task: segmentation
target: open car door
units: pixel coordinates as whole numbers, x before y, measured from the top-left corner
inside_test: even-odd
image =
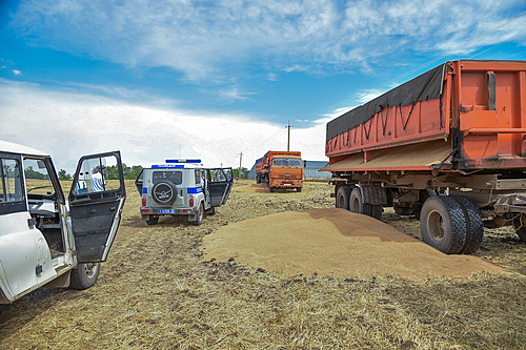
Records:
[[[111,152],[85,156],[80,159],[69,195],[69,203],[73,233],[77,252],[77,262],[82,263],[89,263],[104,262],[107,258],[109,252],[117,233],[122,216],[122,212],[126,196],[120,151]]]
[[[207,169],[208,175],[208,187],[210,198],[210,205],[213,207],[217,207],[225,204],[228,198],[230,192],[233,185],[233,177],[232,168],[216,168],[212,169]]]

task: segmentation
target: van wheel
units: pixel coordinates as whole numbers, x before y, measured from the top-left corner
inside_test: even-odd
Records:
[[[77,265],[71,272],[70,287],[74,289],[80,290],[87,289],[93,286],[96,282],[98,278],[100,270],[100,263],[85,263]]]
[[[217,212],[217,207],[212,207],[210,208],[206,211],[207,216],[208,215],[215,215]]]
[[[170,205],[174,203],[177,198],[177,189],[176,185],[172,182],[168,180],[164,180],[154,185],[152,192],[152,196],[155,201],[156,202],[161,205]]]
[[[427,199],[422,207],[421,216],[421,231],[424,242],[433,247],[447,254],[453,254],[460,253],[465,244],[467,227],[463,209],[459,203],[453,198],[446,196],[432,196]]]
[[[202,224],[204,216],[204,208],[203,203],[201,203],[198,210],[196,215],[197,217],[196,222],[195,220],[194,225],[198,226]]]
[[[146,221],[147,225],[156,225],[158,223],[159,219],[159,217],[149,217]]]

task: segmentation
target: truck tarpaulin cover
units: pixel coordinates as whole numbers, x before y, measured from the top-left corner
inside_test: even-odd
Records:
[[[445,63],[393,89],[369,102],[352,110],[329,122],[327,125],[326,142],[339,135],[364,123],[370,119],[384,107],[411,105],[421,101],[440,98],[442,91]]]

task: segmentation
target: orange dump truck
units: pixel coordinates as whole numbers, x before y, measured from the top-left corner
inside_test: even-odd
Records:
[[[270,192],[274,192],[274,189],[283,188],[294,188],[299,192],[301,192],[303,185],[303,179],[304,175],[303,164],[301,157],[301,152],[289,151],[269,151],[261,158],[256,160],[256,168],[255,166],[257,183],[266,183],[269,187]]]
[[[484,229],[512,225],[522,241],[526,242],[526,61],[488,61],[462,60],[445,63],[332,120],[327,124],[325,152],[329,159],[329,165],[320,170],[331,171],[337,207],[380,218],[384,207],[393,207],[396,212],[403,215],[415,215],[420,218],[422,236],[426,243],[446,253],[473,253],[481,246]]]

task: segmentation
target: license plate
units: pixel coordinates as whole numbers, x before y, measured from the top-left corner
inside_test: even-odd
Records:
[[[159,209],[158,212],[160,214],[176,214],[177,212],[177,210],[175,209]]]

